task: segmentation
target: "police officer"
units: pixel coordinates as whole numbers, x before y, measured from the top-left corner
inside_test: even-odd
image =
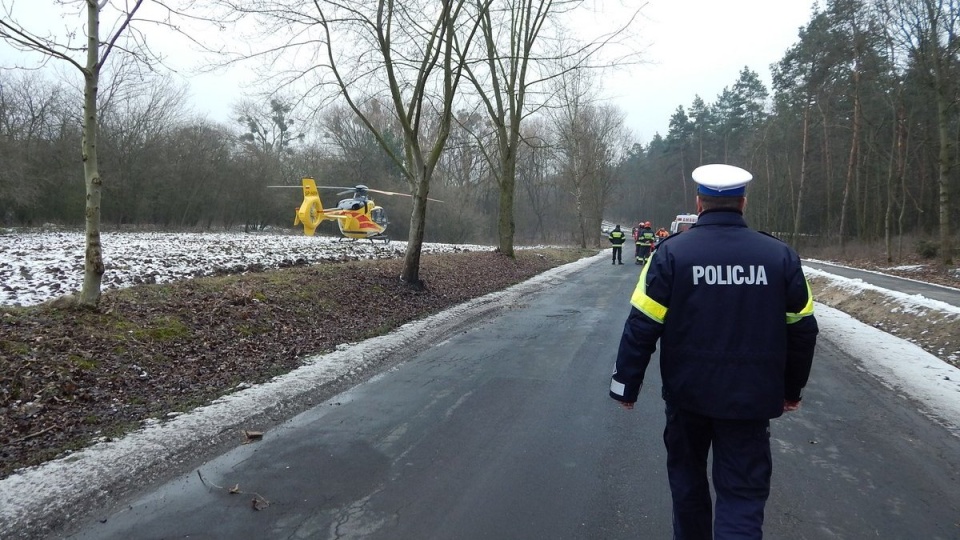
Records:
[[[619,223],[608,235],[608,239],[612,245],[612,264],[623,264],[622,259],[622,246],[625,242],[626,236],[621,230]]]
[[[659,339],[666,422],[664,434],[669,482],[673,500],[674,540],[761,539],[764,508],[769,494],[772,469],[768,420],[797,409],[810,371],[818,329],[810,290],[795,250],[773,237],[747,228],[742,213],[746,203],[745,188],[753,176],[741,168],[720,164],[697,167],[692,176],[698,187],[698,222],[687,231],[664,239],[643,268],[631,301],[632,307],[623,330],[609,395],[631,410],[643,384],[645,371]],[[710,447],[713,451],[712,477],[716,496],[715,516],[706,469]]]

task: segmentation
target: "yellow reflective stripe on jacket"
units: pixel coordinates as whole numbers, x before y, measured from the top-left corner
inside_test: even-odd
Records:
[[[655,321],[662,324],[667,312],[667,307],[650,298],[646,293],[646,277],[652,258],[646,261],[643,267],[639,280],[631,299],[631,304],[639,310]]]
[[[814,310],[814,303],[812,294],[809,283],[805,277],[805,281],[807,292],[807,304],[797,313],[786,313],[786,320],[787,324],[792,324],[801,320],[802,318],[813,314]]]

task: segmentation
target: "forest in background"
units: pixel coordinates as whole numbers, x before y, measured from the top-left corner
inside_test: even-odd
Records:
[[[666,133],[646,142],[635,141],[624,125],[623,112],[590,95],[598,74],[574,69],[557,78],[544,98],[522,118],[523,141],[516,160],[515,232],[517,243],[600,245],[599,223],[603,219],[629,224],[642,219],[666,227],[675,214],[695,211],[691,171],[701,164],[725,161],[753,172],[746,214],[751,225],[793,241],[837,244],[884,241],[892,259],[906,250],[951,257],[959,214],[957,166],[960,131],[960,10],[953,0],[833,0],[812,14],[793,45],[771,69],[771,88],[747,65],[720,95],[677,106]],[[100,90],[99,155],[103,184],[102,218],[106,230],[154,228],[184,230],[291,227],[300,191],[268,188],[273,185],[299,186],[301,176],[315,177],[318,184],[345,187],[361,184],[387,191],[408,192],[409,186],[393,160],[349,107],[336,103],[319,107],[281,91],[269,99],[238,102],[233,123],[214,122],[191,110],[184,91],[159,75],[132,78],[119,71]],[[33,72],[0,71],[0,224],[7,226],[83,225],[84,179],[80,163],[82,128],[76,88]],[[425,241],[456,243],[497,243],[498,186],[488,153],[495,152],[494,126],[464,95],[430,187],[430,196],[444,201],[429,206]],[[382,196],[376,201],[388,210],[391,237],[405,239],[412,205],[406,198]],[[362,104],[366,115],[386,136],[396,132],[397,155],[402,155],[400,129],[384,104],[372,99]],[[335,189],[323,194],[325,206],[333,206],[339,197]],[[921,238],[915,245],[900,245],[899,238]]]

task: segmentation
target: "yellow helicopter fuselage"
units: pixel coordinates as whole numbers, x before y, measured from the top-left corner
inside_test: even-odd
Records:
[[[324,209],[315,182],[312,178],[302,178],[303,201],[296,211],[294,226],[302,225],[306,236],[313,236],[318,226],[325,220],[337,220],[342,235],[348,238],[357,239],[381,237],[385,231],[387,222],[383,209],[375,205],[374,201],[366,197],[359,197],[341,200],[337,207]]]

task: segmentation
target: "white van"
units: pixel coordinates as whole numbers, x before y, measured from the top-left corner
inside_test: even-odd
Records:
[[[674,234],[689,229],[692,225],[696,223],[698,218],[697,214],[681,214],[676,216],[675,220],[671,223],[669,233]]]

